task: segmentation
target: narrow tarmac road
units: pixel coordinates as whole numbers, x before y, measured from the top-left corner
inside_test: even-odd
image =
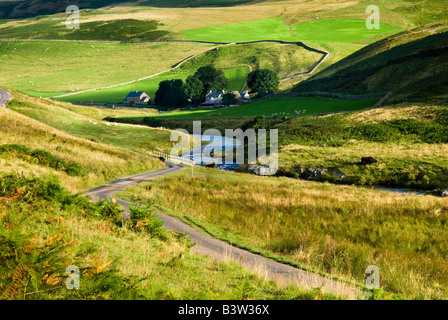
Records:
[[[0,107],[6,108],[6,104],[11,98],[11,97],[10,93],[2,89],[0,89]]]
[[[187,234],[195,244],[190,253],[208,256],[217,261],[233,261],[244,267],[253,271],[260,276],[273,280],[281,285],[293,284],[303,288],[309,289],[319,287],[323,285],[323,291],[343,296],[349,299],[357,299],[361,288],[353,286],[349,284],[337,281],[284,264],[270,260],[264,257],[230,245],[223,241],[213,238],[202,233],[188,225],[173,217],[159,212],[157,214],[164,222],[164,227],[169,230]],[[111,198],[114,193],[136,185],[142,182],[155,179],[170,174],[187,169],[188,168],[180,165],[170,163],[166,163],[167,168],[151,172],[134,175],[120,179],[88,191],[87,194],[95,200]],[[124,218],[129,218],[128,208],[133,203],[117,199],[117,202],[125,208]]]

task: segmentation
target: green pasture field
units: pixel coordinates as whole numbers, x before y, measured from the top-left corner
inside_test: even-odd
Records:
[[[358,41],[381,34],[385,36],[402,29],[387,24],[381,23],[379,30],[366,28],[365,20],[333,18],[305,22],[295,25],[291,28],[285,24],[281,18],[268,18],[252,21],[193,29],[184,31],[185,39],[190,40],[216,41],[223,42],[241,42],[265,40],[300,41],[345,42],[343,43]]]
[[[188,76],[193,74],[193,71],[183,71],[178,70],[160,75],[156,77],[125,85],[112,88],[105,89],[88,92],[65,97],[55,98],[56,100],[70,102],[85,102],[90,103],[91,99],[95,103],[114,103],[118,104],[123,102],[128,93],[132,91],[145,91],[151,98],[153,100],[159,84],[162,80],[180,79],[185,80]],[[237,67],[223,70],[230,83],[229,90],[241,90],[245,84],[248,72],[247,67]],[[27,92],[27,94],[34,95],[37,93],[35,92]]]
[[[106,43],[77,43],[38,41],[31,42],[0,42],[0,61],[2,68],[0,75],[0,85],[28,92],[43,92],[35,95],[45,97],[47,93],[69,92],[73,90],[84,90],[122,83],[134,80],[169,69],[175,64],[189,56],[202,51],[211,46],[206,44],[190,43],[164,43],[142,44]]]
[[[290,117],[299,115],[346,111],[363,109],[372,106],[376,103],[377,99],[365,100],[346,100],[326,98],[310,97],[276,97],[264,99],[253,103],[244,105],[225,108],[212,110],[205,110],[178,112],[159,114],[150,114],[149,117],[153,117],[161,119],[202,119],[225,118],[233,118],[262,116],[273,117]],[[145,116],[136,116],[139,117],[147,117]]]
[[[124,125],[121,124],[116,126],[113,124],[107,125],[107,123],[98,120],[94,117],[90,118],[65,108],[64,104],[58,102],[42,103],[32,98],[23,98],[23,100],[13,100],[8,107],[13,110],[39,121],[50,126],[75,136],[91,139],[103,143],[144,153],[156,148],[166,151],[170,150],[172,146],[170,139],[170,131],[138,126]],[[23,97],[18,92],[14,94]],[[98,123],[95,126],[94,122]]]

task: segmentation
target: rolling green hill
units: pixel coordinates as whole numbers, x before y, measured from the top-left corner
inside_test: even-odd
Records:
[[[124,176],[164,168],[162,162],[130,152],[140,132],[145,140],[156,138],[158,143],[169,142],[169,132],[139,127],[113,129],[99,123],[97,127],[90,123],[88,116],[94,112],[65,104],[37,99],[13,92],[14,97],[7,108],[0,108],[0,225],[0,285],[1,299],[21,300],[88,299],[305,299],[334,299],[339,297],[314,290],[303,290],[295,286],[283,287],[265,279],[233,263],[218,263],[208,258],[190,254],[191,242],[183,236],[163,229],[161,221],[150,211],[136,207],[130,208],[134,219],[124,224],[121,218],[122,208],[113,200],[94,202],[80,193],[89,189]],[[67,290],[65,284],[67,265],[76,265],[82,272],[80,290]],[[137,227],[137,219],[148,222],[150,228]],[[113,136],[118,132],[122,140],[118,144],[116,138],[100,139],[108,135]],[[99,142],[90,141],[87,137],[95,137]]]
[[[183,59],[211,47],[212,45],[192,43],[150,43],[140,44],[118,43],[75,43],[43,41],[7,42],[0,42],[0,62],[2,66],[0,74],[0,85],[18,90],[36,92],[35,96],[44,96],[53,95],[107,86],[139,79],[168,69]],[[122,101],[125,97],[121,97],[118,101]]]
[[[169,38],[170,32],[160,28],[164,28],[157,21],[149,20],[124,19],[108,21],[102,21],[82,22],[82,28],[76,29],[68,29],[65,25],[66,18],[62,17],[49,20],[30,20],[31,23],[27,24],[8,26],[0,28],[4,38],[13,39],[49,39],[72,40],[94,40],[117,41],[151,41]]]
[[[113,103],[117,104],[122,103],[124,99],[129,92],[138,90],[145,91],[153,100],[159,84],[162,80],[180,79],[185,80],[190,75],[194,74],[194,70],[188,71],[189,70],[183,71],[178,70],[163,74],[156,77],[143,80],[125,85],[83,93],[57,98],[55,98],[56,100],[69,102],[81,102],[88,103],[92,100],[96,103]],[[241,90],[245,84],[248,72],[248,67],[236,67],[232,68],[224,69],[223,72],[229,80],[229,90]],[[28,94],[36,96],[40,94],[39,92],[27,92]],[[63,94],[55,92],[56,93],[47,93],[48,96]]]
[[[196,69],[199,67],[212,64],[217,68],[226,68],[243,65],[248,66],[253,70],[259,68],[267,68],[276,72],[281,79],[298,73],[304,73],[308,71],[322,58],[323,54],[311,51],[295,44],[287,44],[268,42],[262,42],[258,43],[254,43],[224,46],[207,52],[196,57],[186,62],[181,69]]]
[[[364,48],[333,65],[298,85],[294,90],[298,92],[305,91],[327,91],[357,94],[374,93],[389,91],[393,91],[393,100],[398,101],[404,100],[413,101],[425,101],[432,100],[447,101],[448,79],[446,75],[448,71],[448,32],[442,32],[447,29],[437,30],[436,26],[430,29],[426,27],[392,36]]]
[[[32,118],[57,129],[64,131],[74,136],[81,137],[89,140],[93,139],[98,142],[142,153],[146,153],[151,150],[156,148],[165,151],[169,151],[173,144],[170,140],[170,131],[144,127],[128,126],[115,126],[86,115],[82,112],[85,107],[79,107],[82,111],[77,114],[77,108],[65,103],[42,100],[37,98],[28,97],[19,93],[13,93],[20,99],[15,99],[11,101],[8,107],[17,112]]]

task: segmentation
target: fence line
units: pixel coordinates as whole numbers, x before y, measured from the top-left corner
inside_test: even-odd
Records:
[[[195,164],[194,160],[181,156],[179,156],[168,153],[158,150],[153,149],[155,150],[150,151],[150,154],[156,157],[162,158],[166,161],[178,164],[188,165],[190,166],[194,166]]]

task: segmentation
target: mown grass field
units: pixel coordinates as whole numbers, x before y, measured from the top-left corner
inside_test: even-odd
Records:
[[[194,180],[188,173],[180,173],[142,184],[121,193],[120,196],[152,206],[159,205],[217,237],[246,248],[298,264],[305,268],[363,283],[367,265],[379,266],[381,276],[380,287],[385,290],[401,294],[408,298],[427,299],[444,299],[447,294],[446,260],[448,252],[447,229],[448,200],[429,196],[407,195],[343,186],[279,178],[271,178],[217,171],[213,169],[196,169]]]
[[[300,23],[295,25],[291,28],[285,24],[281,18],[268,18],[246,22],[194,29],[188,30],[183,32],[186,40],[199,40],[214,41],[237,42],[268,40],[301,41],[352,42],[370,38],[380,34],[384,35],[400,31],[400,28],[382,23],[379,30],[375,29],[366,29],[365,20],[347,19],[340,18],[340,19],[331,18]]]
[[[159,119],[203,119],[226,118],[239,118],[244,117],[251,118],[256,116],[277,117],[291,117],[301,115],[357,110],[372,106],[376,103],[377,99],[367,100],[346,100],[325,98],[309,97],[275,97],[265,99],[244,105],[225,108],[212,110],[186,111],[178,112],[143,115],[136,117],[151,117]],[[122,117],[120,119],[131,118],[135,116],[128,116]]]

